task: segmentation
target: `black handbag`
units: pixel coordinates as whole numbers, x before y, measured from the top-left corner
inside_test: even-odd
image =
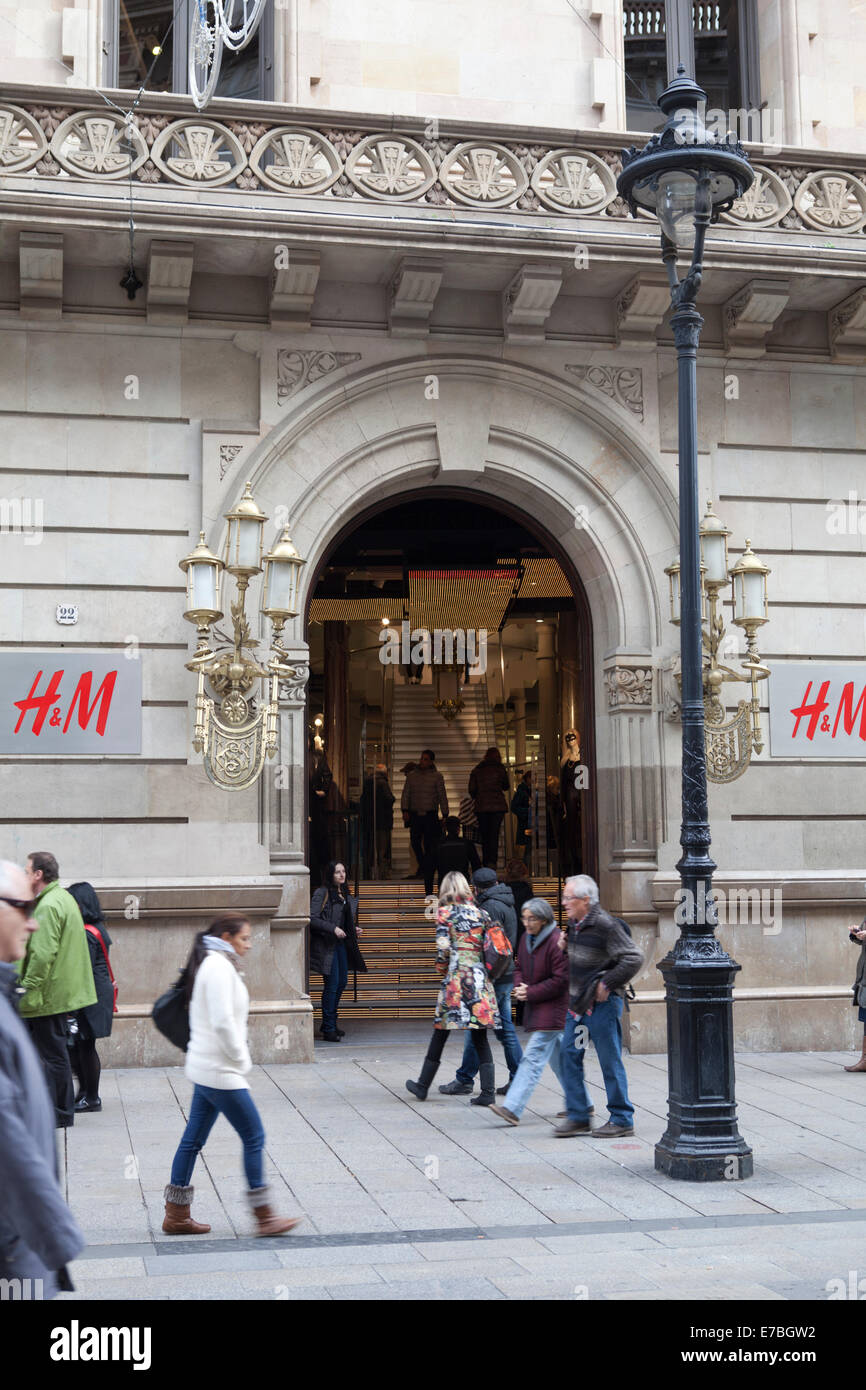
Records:
[[[184,1052],[188,1049],[190,1038],[189,1012],[186,988],[186,969],[184,968],[173,986],[157,999],[153,1007],[151,1016],[158,1030],[175,1046]]]

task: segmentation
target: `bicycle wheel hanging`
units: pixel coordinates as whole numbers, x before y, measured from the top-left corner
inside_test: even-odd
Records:
[[[222,39],[225,46],[232,51],[239,51],[245,47],[254,36],[262,16],[267,0],[216,0],[217,8],[219,13]]]
[[[197,109],[202,110],[210,99],[216,87],[220,72],[223,48],[220,13],[217,0],[193,0],[191,7],[188,72],[190,93]]]

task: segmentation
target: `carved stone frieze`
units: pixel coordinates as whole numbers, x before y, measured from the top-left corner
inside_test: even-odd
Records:
[[[200,119],[185,119],[173,122],[160,133],[151,150],[151,157],[155,165],[182,185],[195,187],[217,186],[231,182],[246,165],[246,157],[236,136],[225,126],[215,121]]]
[[[346,161],[345,172],[354,185],[362,192],[375,199],[403,201],[422,197],[435,181],[436,171],[428,154],[417,142],[404,136],[390,135],[371,135],[362,140],[353,148]]]
[[[329,189],[342,173],[341,158],[334,146],[321,133],[302,127],[278,127],[264,133],[250,153],[250,165],[261,181],[278,191],[321,193]]]
[[[15,106],[0,108],[0,173],[8,174],[21,172],[37,164],[48,151],[48,141],[42,128],[29,113]]]
[[[289,674],[279,681],[279,699],[281,704],[302,705],[306,698],[306,687],[309,677],[309,663],[302,661],[298,661],[289,668]]]
[[[360,353],[309,350],[279,349],[277,356],[277,403],[280,405],[308,385],[352,362],[360,359]]]
[[[653,700],[653,671],[651,667],[614,666],[604,671],[604,682],[608,700],[608,710],[624,708],[631,710],[639,708],[651,708]]]
[[[602,212],[616,197],[615,179],[609,168],[601,159],[587,151],[572,149],[557,149],[547,153],[535,163],[531,176],[531,187],[544,205],[558,211],[576,212],[588,215]]]
[[[243,445],[229,444],[221,444],[219,450],[219,477],[222,482],[228,469],[242,449]]]
[[[805,224],[822,231],[852,232],[861,230],[866,224],[866,185],[858,178],[841,170],[823,170],[811,173],[799,184],[794,200],[794,206]]]
[[[642,420],[644,415],[642,371],[638,368],[620,368],[566,364],[565,370],[603,393],[616,403]]]
[[[469,141],[456,146],[440,169],[440,182],[456,201],[465,205],[492,207],[503,206],[516,201],[527,191],[529,180],[526,171],[514,154],[504,146],[492,143],[484,144]]]
[[[51,152],[62,168],[71,174],[101,181],[109,181],[126,178],[148,159],[148,149],[144,137],[133,122],[127,123],[122,113],[104,109],[73,114],[59,125],[52,136]]]
[[[742,196],[735,200],[730,210],[722,215],[722,220],[739,226],[767,227],[777,224],[793,207],[792,195],[785,183],[776,172],[764,166],[756,165],[754,169],[754,181]]]

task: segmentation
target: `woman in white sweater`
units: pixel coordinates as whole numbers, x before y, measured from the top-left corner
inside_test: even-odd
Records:
[[[189,1003],[190,1040],[186,1054],[185,1074],[195,1084],[188,1122],[173,1161],[170,1181],[165,1190],[165,1217],[162,1229],[167,1234],[202,1234],[210,1231],[210,1226],[193,1220],[190,1213],[194,1189],[190,1184],[194,1165],[218,1116],[222,1113],[241,1137],[249,1200],[259,1235],[279,1235],[292,1229],[303,1218],[283,1219],[273,1213],[263,1174],[264,1129],[246,1078],[252,1067],[247,1040],[249,995],[241,977],[240,961],[251,947],[251,923],[239,914],[226,914],[197,936],[186,970],[186,986]]]

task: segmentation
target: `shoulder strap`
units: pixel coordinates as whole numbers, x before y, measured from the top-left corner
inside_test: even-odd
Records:
[[[98,929],[90,924],[85,924],[85,929],[90,935],[96,939],[102,951],[108,971],[111,982],[115,984],[115,979],[102,936]]]

